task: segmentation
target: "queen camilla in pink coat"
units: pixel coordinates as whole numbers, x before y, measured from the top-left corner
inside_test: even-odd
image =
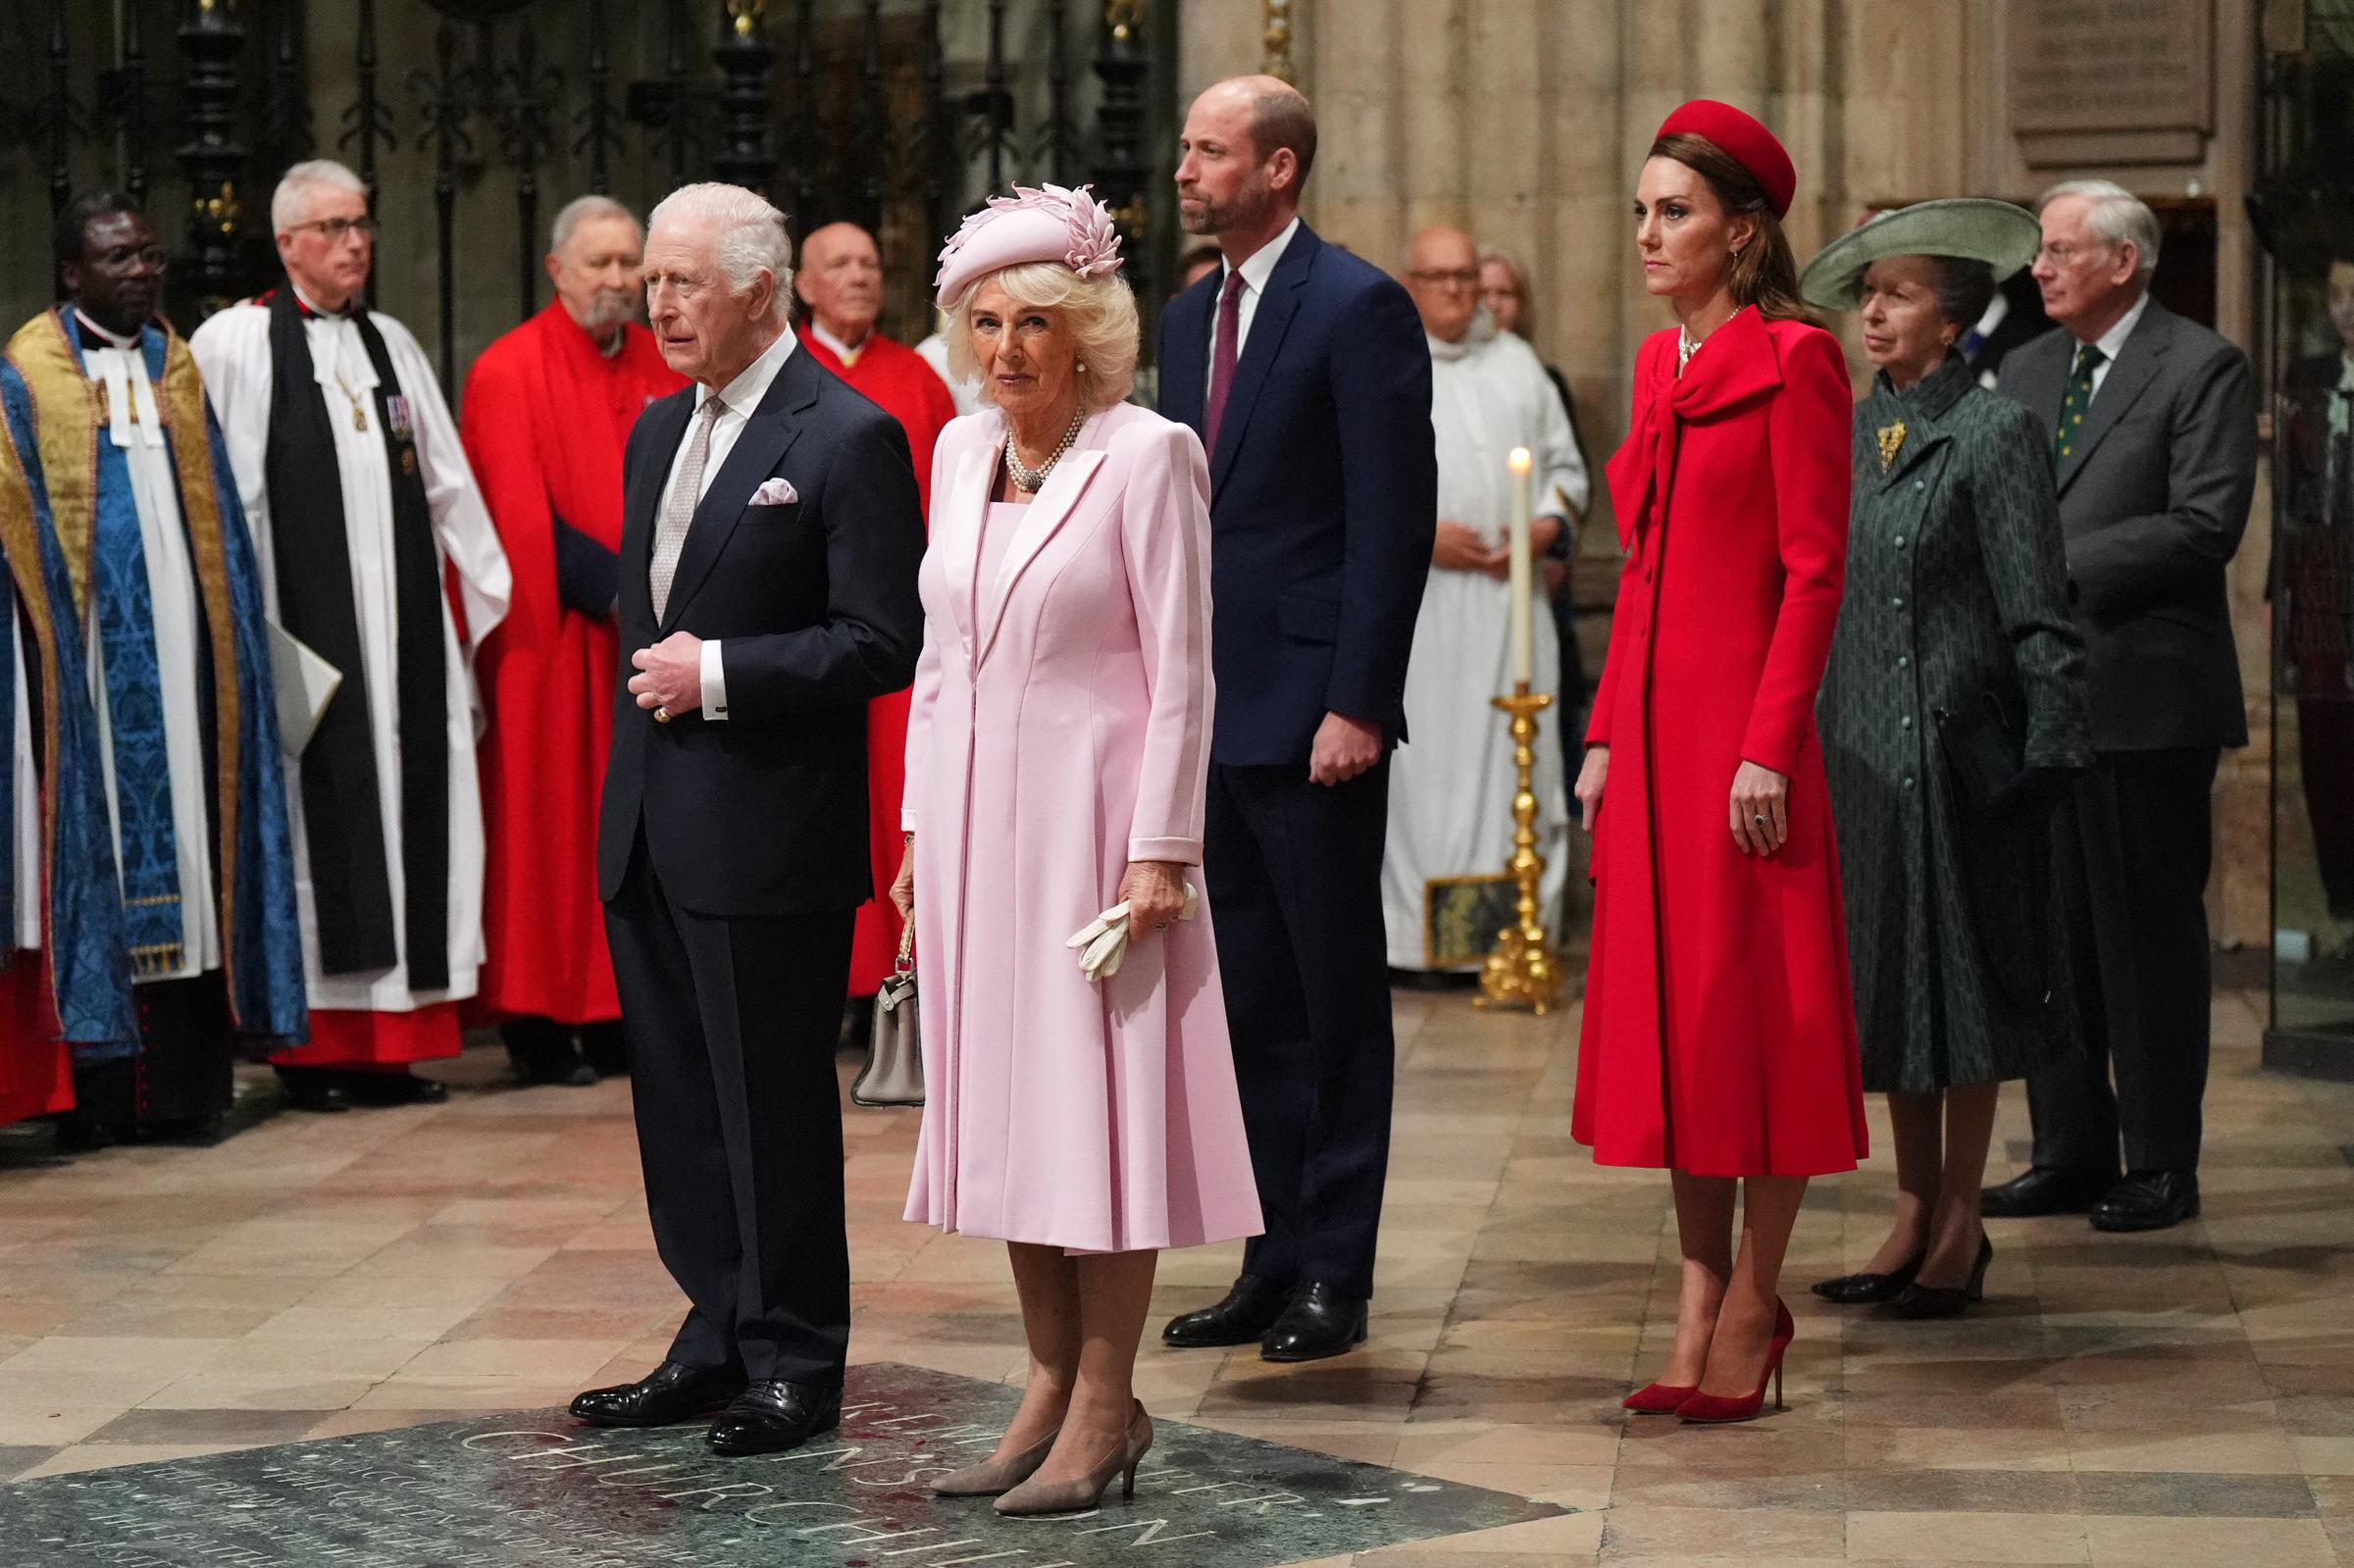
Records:
[[[952,371],[979,379],[987,407],[947,427],[934,457],[930,549],[919,580],[926,620],[906,753],[907,862],[893,892],[917,929],[927,1095],[906,1216],[1008,1244],[1032,1361],[1023,1405],[992,1459],[933,1482],[944,1495],[994,1495],[1004,1514],[1085,1509],[1134,1468],[1152,1439],[1131,1380],[1158,1250],[1246,1238],[1261,1230],[1200,866],[1211,713],[1208,473],[1192,430],[1123,401],[1132,383],[1140,328],[1108,214],[1086,192],[1048,187],[992,202],[944,250],[939,288]],[[1125,955],[1091,978],[1068,939],[1116,904],[1127,903]]]

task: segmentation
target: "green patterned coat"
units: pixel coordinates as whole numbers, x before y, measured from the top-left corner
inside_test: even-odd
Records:
[[[2073,769],[2090,763],[2082,639],[2069,602],[2049,438],[2027,408],[1980,388],[1958,357],[1901,394],[1882,374],[1856,413],[1854,485],[1845,600],[1817,708],[1838,833],[1866,1088],[1916,1091],[2021,1077],[2075,1045],[2074,1009],[2053,899],[2048,828],[2042,816],[1989,824],[1964,815],[1937,735],[1939,711],[1961,713],[1989,688],[2003,689],[2026,718],[2026,764]],[[1904,438],[1883,473],[1881,432],[1903,423]]]

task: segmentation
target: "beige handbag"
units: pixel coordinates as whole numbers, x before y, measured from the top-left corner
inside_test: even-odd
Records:
[[[905,924],[893,974],[880,986],[874,1010],[869,1059],[850,1088],[852,1102],[861,1107],[920,1106],[925,1102],[917,987],[913,959],[914,926],[911,920]]]

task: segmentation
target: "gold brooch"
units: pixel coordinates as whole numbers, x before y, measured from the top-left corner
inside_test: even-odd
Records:
[[[1902,448],[1907,435],[1907,428],[1901,420],[1876,431],[1882,472],[1887,473]]]

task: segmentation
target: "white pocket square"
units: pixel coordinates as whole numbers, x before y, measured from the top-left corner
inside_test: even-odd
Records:
[[[1122,900],[1103,912],[1094,921],[1067,939],[1066,947],[1081,951],[1080,964],[1084,977],[1093,984],[1117,974],[1126,951],[1129,936],[1129,904]],[[1185,886],[1184,904],[1179,919],[1190,922],[1195,917],[1198,899],[1197,891],[1189,882]]]
[[[795,502],[799,499],[798,492],[790,481],[780,477],[772,477],[762,482],[750,498],[747,504],[756,506],[769,505],[784,505]]]

